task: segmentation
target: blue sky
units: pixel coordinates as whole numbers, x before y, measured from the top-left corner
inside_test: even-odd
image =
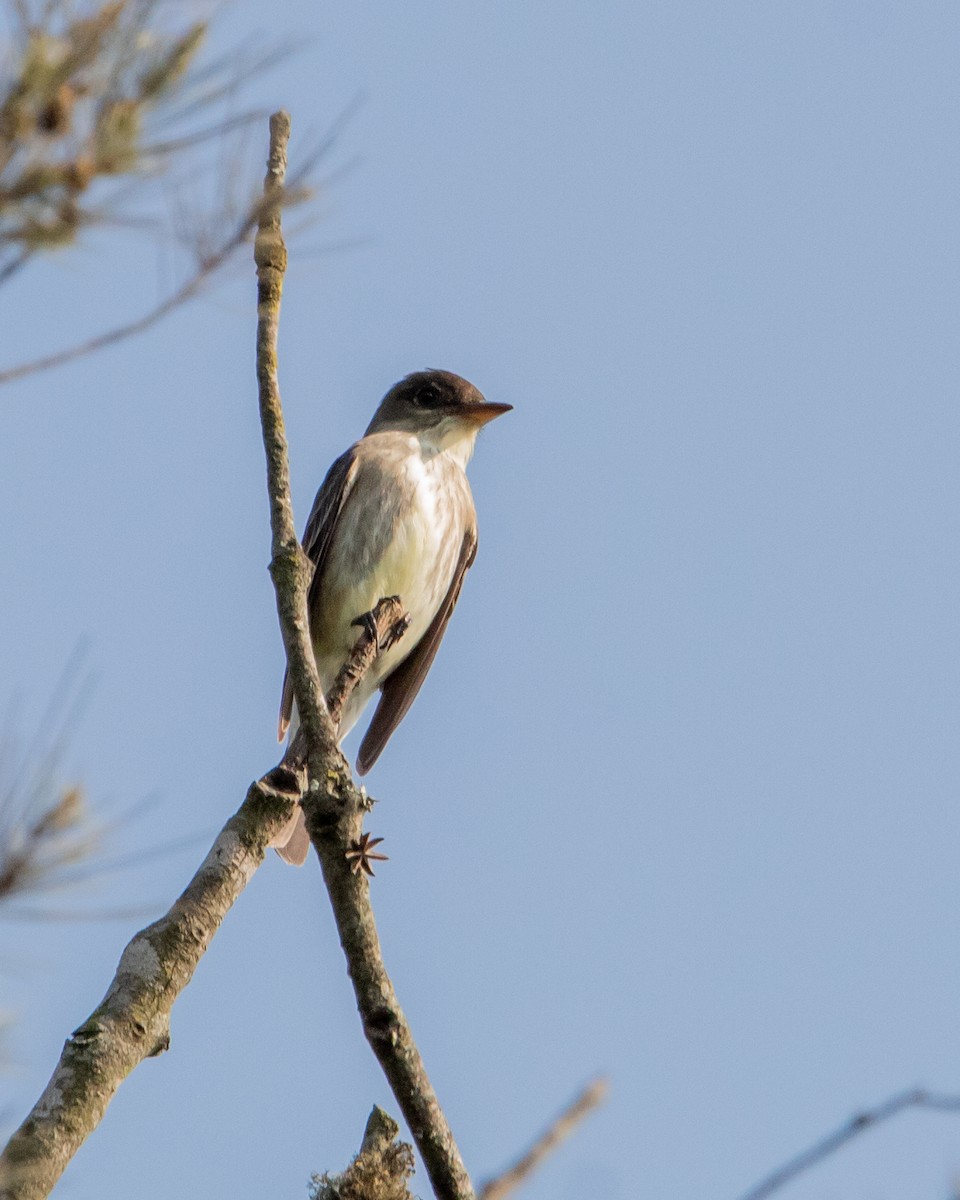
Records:
[[[337,176],[318,200],[319,223],[293,242],[281,330],[282,378],[299,524],[329,463],[364,427],[379,397],[402,373],[428,365],[455,369],[516,410],[483,434],[471,469],[481,528],[480,553],[428,684],[367,783],[380,802],[368,824],[391,856],[373,886],[388,965],[474,1178],[496,1171],[589,1076],[609,1072],[612,1098],[526,1189],[530,1199],[731,1196],[860,1107],[912,1083],[960,1092],[957,846],[960,830],[957,316],[960,10],[953,4],[807,0],[801,3],[281,3],[269,13],[243,0],[221,13],[217,46],[257,31],[304,47],[251,91],[258,104],[290,108],[301,152],[360,91],[364,101],[323,166]],[[100,999],[128,935],[169,904],[252,779],[271,765],[282,656],[268,574],[269,537],[254,387],[252,270],[243,266],[222,287],[140,339],[4,391],[0,473],[4,685],[31,728],[81,640],[96,677],[67,764],[104,815],[154,802],[114,834],[114,849],[131,854],[195,834],[195,845],[87,887],[77,903],[144,911],[111,923],[8,925],[1,931],[6,1003],[19,1011],[3,1109],[18,1119],[46,1082],[64,1038]],[[136,1071],[62,1181],[65,1198],[303,1195],[309,1173],[348,1162],[373,1101],[396,1110],[363,1040],[317,870],[268,862],[242,897],[174,1011],[172,1052]],[[41,266],[5,291],[3,361],[37,353],[142,310],[163,287],[155,248],[101,238]],[[867,1137],[792,1188],[791,1197],[942,1197],[960,1168],[956,1118],[911,1115]]]

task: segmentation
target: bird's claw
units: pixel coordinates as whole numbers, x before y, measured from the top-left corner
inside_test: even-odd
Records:
[[[407,613],[403,613],[387,630],[381,640],[380,649],[387,650],[397,643],[407,631],[411,623],[411,616]]]
[[[351,621],[351,625],[361,627],[368,636],[372,642],[376,645],[378,650],[381,648],[381,643],[376,619],[372,611],[366,611]]]
[[[376,647],[378,653],[387,651],[400,640],[411,624],[411,619],[408,613],[404,612],[381,634],[377,615],[383,605],[393,602],[398,608],[401,604],[400,596],[390,596],[380,600],[374,610],[368,611],[355,618],[350,624],[362,627]]]

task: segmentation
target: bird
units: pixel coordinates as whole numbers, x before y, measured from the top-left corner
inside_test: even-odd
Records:
[[[328,691],[358,638],[357,624],[383,597],[398,596],[411,621],[405,635],[393,645],[382,649],[349,698],[338,729],[339,741],[347,735],[378,688],[381,696],[360,747],[356,764],[359,775],[367,774],[412,704],[436,655],[478,545],[476,511],[466,472],[480,428],[513,408],[511,404],[488,401],[472,383],[450,371],[433,369],[409,373],[385,394],[363,436],[332,464],[316,496],[301,543],[314,568],[306,598],[313,653],[324,694]],[[275,839],[274,845],[283,860],[301,866],[310,847],[300,809]],[[277,738],[295,734],[298,722],[290,674],[284,673]]]

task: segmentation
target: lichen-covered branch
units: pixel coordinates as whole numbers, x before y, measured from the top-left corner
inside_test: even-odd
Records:
[[[328,1174],[314,1175],[309,1188],[309,1200],[415,1200],[406,1185],[414,1170],[413,1152],[410,1146],[398,1140],[399,1126],[385,1111],[375,1106],[368,1120],[359,1153],[344,1173],[334,1176]]]
[[[166,915],[137,934],[125,948],[114,978],[102,1002],[67,1041],[49,1085],[0,1156],[0,1200],[39,1200],[47,1196],[86,1137],[96,1128],[116,1090],[131,1071],[147,1057],[160,1053],[168,1046],[170,1013],[175,999],[190,980],[197,965],[223,919],[263,859],[268,844],[290,818],[290,798],[263,780],[252,785],[240,809],[226,824],[188,886]]]
[[[364,1030],[414,1138],[438,1200],[473,1200],[474,1192],[465,1167],[385,967],[371,905],[366,877],[352,872],[345,852],[358,841],[368,800],[348,780],[332,772],[329,778],[313,778],[303,802],[308,832],[319,855]]]
[[[337,745],[336,730],[325,707],[310,642],[306,600],[309,566],[295,533],[290,496],[285,433],[277,377],[277,332],[286,256],[280,225],[280,208],[290,124],[287,113],[277,113],[271,120],[271,148],[265,192],[277,202],[264,210],[255,248],[258,277],[257,369],[271,515],[273,557],[271,564],[281,629],[306,748],[308,786],[303,802],[308,832],[318,853],[366,1036],[383,1069],[420,1152],[438,1200],[475,1200],[471,1182],[383,963],[365,877],[352,872],[345,853],[359,838],[368,800],[354,784],[348,766]]]
[[[226,824],[190,884],[165,916],[136,935],[124,950],[117,972],[101,1004],[68,1040],[48,1087],[0,1156],[0,1200],[38,1200],[47,1196],[86,1137],[97,1127],[115,1091],[140,1061],[167,1048],[171,1010],[177,997],[187,984],[223,919],[263,859],[267,848],[289,821],[292,806],[299,797],[300,786],[282,764],[251,786],[240,809]],[[370,632],[363,630],[345,666],[342,690],[331,689],[329,704],[344,703],[372,661]]]
[[[254,251],[257,270],[258,311],[256,358],[260,414],[265,451],[272,540],[270,570],[276,592],[280,627],[301,723],[309,752],[335,756],[341,769],[349,770],[337,746],[336,732],[328,717],[311,646],[305,594],[312,570],[296,533],[291,502],[286,436],[279,391],[277,346],[280,308],[287,255],[281,225],[290,125],[290,115],[281,110],[270,118],[270,151]]]

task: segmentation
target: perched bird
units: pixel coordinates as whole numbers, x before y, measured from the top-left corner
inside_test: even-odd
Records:
[[[435,656],[478,546],[475,506],[465,471],[481,427],[513,406],[488,401],[467,380],[444,370],[425,370],[408,375],[385,395],[361,440],[333,463],[316,497],[303,538],[303,548],[316,567],[306,599],[317,672],[326,693],[359,637],[355,619],[369,613],[382,597],[397,595],[411,620],[406,634],[394,645],[382,651],[354,691],[342,715],[339,738],[349,733],[376,688],[381,697],[359,750],[356,769],[362,775],[370,769],[413,702]],[[302,864],[310,847],[300,811],[278,838],[276,849],[287,862]],[[279,738],[295,730],[297,718],[291,682],[285,674],[280,705]]]

